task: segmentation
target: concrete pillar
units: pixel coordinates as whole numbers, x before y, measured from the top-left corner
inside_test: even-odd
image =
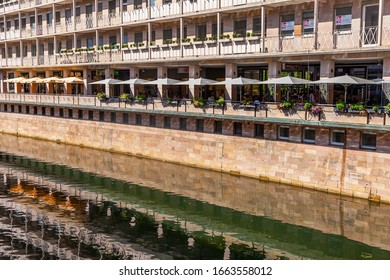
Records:
[[[378,24],[378,45],[381,46],[382,44],[382,37],[383,21],[383,17],[384,13],[383,4],[384,1],[383,0],[379,0],[379,7]]]
[[[129,72],[130,70],[130,79],[134,79],[139,77],[139,69],[136,67],[130,67]],[[136,96],[138,93],[138,89],[139,85],[130,84],[130,91],[133,96]]]
[[[88,87],[88,86],[91,81],[90,75],[89,77],[88,74],[88,70],[89,69],[85,68],[83,70],[83,91],[77,94],[84,94],[82,95],[92,94],[91,89],[91,87]]]
[[[4,77],[3,72],[0,72],[0,93],[4,93],[5,92],[4,87],[4,86],[7,84],[2,81],[4,81]]]
[[[279,61],[272,61],[268,63],[268,79],[272,79],[279,78],[280,76],[282,65]],[[269,92],[269,96],[266,100],[272,100],[278,102],[282,101],[281,96],[280,85],[270,85],[269,87],[268,85]]]
[[[158,79],[163,78],[167,78],[167,67],[163,66],[159,66],[157,69],[157,77]],[[163,98],[167,98],[167,92],[166,86],[159,85],[157,86],[158,92],[159,97]]]
[[[229,100],[233,101],[238,99],[237,94],[237,86],[233,85],[227,85],[225,86],[226,90],[225,95],[225,100]],[[237,65],[232,63],[230,64],[226,64],[225,73],[225,79],[228,80],[233,79],[237,77]]]
[[[194,64],[189,66],[189,80],[193,80],[200,77],[199,75],[200,71],[200,68],[198,64]],[[200,93],[201,87],[197,86],[190,85],[188,88],[189,92],[189,98],[198,98],[200,97]]]
[[[45,84],[46,88],[46,92],[47,94],[55,92],[54,91],[54,83],[47,83]],[[52,76],[50,72],[52,71],[49,70],[45,70],[45,78],[51,77]]]
[[[382,87],[385,95],[386,95],[387,99],[390,100],[390,64],[390,57],[385,57],[383,60],[383,79],[388,81],[389,83],[384,83]]]
[[[315,0],[314,3],[314,26],[313,30],[314,34],[314,44],[313,49],[317,49],[318,31],[318,20],[319,4],[319,0]]]
[[[105,79],[112,78],[113,76],[113,69],[112,69],[108,67],[105,70]],[[107,97],[110,97],[111,96],[110,89],[110,85],[105,85],[105,93]]]
[[[321,61],[320,72],[320,79],[326,79],[334,77],[335,65],[335,61],[333,60],[323,60]],[[320,85],[319,88],[321,96],[321,100],[325,101],[327,103],[333,103],[334,101],[334,86],[331,84],[327,85]]]

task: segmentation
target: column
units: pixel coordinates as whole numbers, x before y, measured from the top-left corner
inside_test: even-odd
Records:
[[[323,60],[321,61],[320,70],[320,80],[329,78],[334,77],[335,65],[335,61],[333,60]],[[334,101],[334,86],[330,84],[331,85],[320,85],[319,88],[321,96],[321,99],[323,99],[328,103],[332,104]]]
[[[83,95],[92,94],[91,89],[92,91],[92,87],[88,87],[88,85],[91,81],[90,76],[88,76],[88,70],[89,69],[85,68],[83,70]],[[81,94],[80,92],[79,94]]]
[[[131,67],[129,68],[130,74],[130,79],[135,79],[139,77],[139,69],[136,67]],[[136,85],[132,84],[130,86],[130,92],[134,97],[137,96],[138,92],[137,88],[138,90],[139,85],[135,86]]]
[[[7,26],[6,17],[4,14],[3,18],[4,24],[4,37],[6,41],[7,38]]]
[[[313,49],[317,49],[318,31],[318,18],[319,6],[319,2],[320,1],[316,0],[314,2],[314,26],[313,30],[314,34],[314,44]]]
[[[0,93],[3,93],[7,91],[7,90],[8,89],[4,90],[4,86],[7,84],[3,82],[4,80],[3,72],[0,72]]]
[[[192,64],[194,65],[189,65],[189,80],[193,80],[197,78],[199,78],[200,69],[199,64]],[[200,88],[202,87],[191,85],[190,85],[188,89],[189,89],[189,98],[199,98],[200,96]]]
[[[183,50],[183,46],[182,44],[184,36],[183,27],[183,19],[184,18],[180,17],[180,43],[179,41],[180,47],[180,52],[181,52],[180,56],[183,57],[184,52]],[[181,3],[182,4],[183,4],[182,0]]]
[[[148,7],[147,15],[147,19],[151,19],[151,0],[147,0],[147,9]]]
[[[378,21],[378,45],[381,46],[382,44],[382,37],[383,19],[383,12],[384,14],[383,3],[384,2],[383,0],[379,0],[379,4]]]
[[[119,9],[120,23],[123,23],[123,14],[122,16],[123,10],[123,0],[119,0]]]
[[[280,76],[282,66],[280,62],[278,61],[272,61],[268,63],[268,78],[270,79],[279,78]],[[274,101],[280,102],[281,100],[281,98],[280,85],[271,85],[269,86],[268,87],[269,91],[269,95],[270,99],[274,98]]]
[[[265,8],[263,5],[261,8],[261,52],[265,52],[265,37],[266,31],[265,29],[266,25],[266,21]]]
[[[52,5],[53,21],[53,30],[54,34],[56,34],[56,30],[57,22],[56,15],[55,4]]]
[[[76,7],[75,0],[72,0],[72,9],[73,25],[73,30],[76,30]]]
[[[220,30],[221,24],[220,14],[218,11],[217,16],[217,53],[218,55],[222,54],[220,52],[221,47],[220,49],[220,42],[219,42],[221,34],[221,28]],[[216,2],[219,3],[219,0]]]
[[[6,65],[7,67],[9,63],[8,62],[8,44],[9,43],[5,42],[5,57]]]
[[[23,66],[23,57],[24,59],[23,52],[23,44],[22,40],[19,41],[20,53],[20,58],[21,66]]]
[[[150,60],[152,56],[151,55],[152,49],[151,51],[150,45],[152,41],[151,35],[152,33],[151,27],[151,23],[149,22],[148,21],[147,28],[148,36],[148,40],[147,45],[149,46],[148,49],[148,57]]]
[[[46,92],[47,94],[54,93],[54,83],[47,83],[45,84],[46,88]],[[52,77],[52,74],[50,70],[45,70],[45,78]]]
[[[227,63],[225,67],[225,74],[226,80],[230,80],[237,77],[237,65],[232,63]],[[225,100],[229,100],[233,101],[238,99],[237,96],[237,86],[233,85],[225,85],[226,89],[225,94]]]
[[[113,69],[112,69],[108,67],[106,68],[105,69],[105,79],[107,79],[113,77]],[[105,93],[107,97],[110,97],[111,96],[110,89],[110,85],[105,85]]]
[[[124,59],[124,53],[122,49],[123,43],[123,34],[124,34],[123,30],[123,26],[121,26],[120,29],[120,47],[121,57],[121,61],[125,60]],[[122,16],[121,17],[122,19]]]
[[[94,3],[95,7],[95,27],[98,27],[98,0],[95,0],[95,5]]]
[[[167,78],[167,67],[163,66],[159,66],[157,69],[157,77],[158,79],[163,78]],[[158,94],[160,98],[167,98],[166,88],[163,87],[165,86],[159,85],[157,86],[158,92]]]
[[[34,9],[35,24],[35,34],[37,37],[38,33],[38,27],[37,29],[38,24],[37,26],[38,20],[38,15],[37,8]]]

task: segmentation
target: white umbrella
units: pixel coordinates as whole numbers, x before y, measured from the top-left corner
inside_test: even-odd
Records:
[[[77,77],[68,77],[66,78],[61,78],[60,80],[65,83],[83,83],[83,80]]]
[[[39,77],[32,77],[34,78],[25,79],[19,83],[29,83],[27,84],[36,83],[40,83],[43,79]]]
[[[27,79],[23,77],[16,77],[18,78],[13,78],[5,80],[4,81],[4,82],[11,83],[21,83],[25,81]]]
[[[50,78],[45,78],[40,81],[42,83],[63,83],[63,80],[57,77],[48,77]]]
[[[287,85],[294,85],[307,84],[311,83],[311,81],[304,79],[289,76],[285,76],[285,77],[276,78],[272,79],[269,79],[265,81],[262,81],[261,84],[270,84]]]
[[[146,82],[145,84],[148,85],[174,85],[182,81],[174,79],[168,78],[161,78],[156,80]]]
[[[131,84],[137,85],[141,85],[146,83],[150,81],[138,78],[134,78],[136,79],[131,79],[119,82],[116,84],[124,84],[133,85]]]
[[[120,82],[122,82],[122,80],[112,79],[114,78],[107,78],[109,79],[99,80],[101,81],[92,82],[89,84],[96,85],[112,85],[116,84]]]
[[[311,83],[316,84],[340,84],[344,86],[345,92],[344,100],[346,103],[347,91],[348,86],[353,85],[373,84],[375,84],[375,82],[365,79],[353,76],[346,74],[347,75],[333,77],[328,79],[315,81]]]
[[[190,80],[177,83],[177,85],[192,85],[196,86],[211,85],[218,83],[217,81],[204,78],[198,78],[196,79],[190,79]]]
[[[260,84],[261,82],[260,80],[238,77],[238,78],[226,80],[221,82],[215,83],[215,85],[236,85],[240,86],[239,88],[240,100],[241,102],[242,96],[242,88],[241,86],[247,85]]]

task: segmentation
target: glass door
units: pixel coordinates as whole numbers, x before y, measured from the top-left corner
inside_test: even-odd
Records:
[[[363,44],[366,45],[377,45],[378,43],[378,32],[379,10],[379,5],[365,5],[363,11],[363,35],[362,33],[363,39]]]

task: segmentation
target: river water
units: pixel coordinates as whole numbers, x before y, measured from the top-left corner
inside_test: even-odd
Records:
[[[246,178],[146,159],[6,135],[0,135],[0,259],[331,259],[390,259],[390,206],[366,201]]]

